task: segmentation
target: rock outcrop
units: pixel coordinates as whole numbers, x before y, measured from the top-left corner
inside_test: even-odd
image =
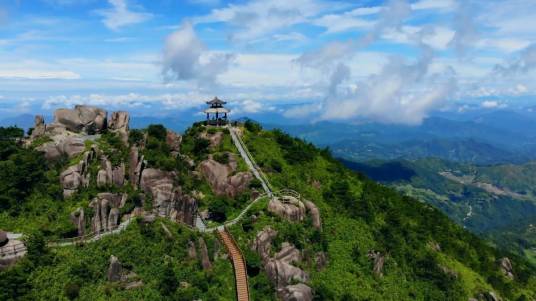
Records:
[[[85,153],[81,161],[77,164],[69,167],[64,171],[60,175],[60,182],[63,189],[63,193],[64,197],[68,197],[75,193],[79,188],[88,186],[90,181],[89,166],[93,159],[94,160],[97,155],[98,151],[94,146],[93,148]]]
[[[167,131],[166,139],[166,143],[168,146],[170,150],[172,156],[176,156],[178,155],[180,151],[180,147],[182,140],[182,136],[172,131]]]
[[[207,246],[203,238],[201,237],[199,237],[198,242],[200,256],[201,264],[204,270],[208,270],[212,268],[212,265],[209,258]]]
[[[159,216],[170,217],[172,220],[182,222],[192,226],[195,224],[195,216],[197,212],[197,202],[195,199],[188,195],[183,194],[180,188],[174,185],[175,174],[171,172],[167,172],[157,169],[147,168],[142,171],[140,183],[140,188],[146,193],[151,195],[153,200],[153,207]]]
[[[128,112],[120,111],[116,112],[113,112],[110,119],[108,123],[108,129],[113,132],[117,133],[123,142],[123,143],[127,144],[128,142],[129,121],[130,117]]]
[[[277,231],[273,230],[272,228],[268,226],[263,229],[262,231],[258,232],[253,243],[252,250],[258,253],[262,260],[266,260],[270,256],[271,248],[271,243],[273,239],[277,236]]]
[[[322,226],[320,214],[320,212],[316,205],[313,202],[309,201],[305,201],[305,206],[307,209],[307,210],[311,216],[313,227],[318,230],[321,230]]]
[[[34,121],[34,127],[32,131],[31,137],[32,139],[35,138],[39,137],[45,134],[46,128],[44,120],[44,117],[41,115],[36,115]]]
[[[279,299],[286,301],[308,301],[313,300],[313,296],[312,289],[308,286],[304,284],[300,283],[295,285],[289,285],[281,289],[278,293]]]
[[[107,277],[108,281],[113,282],[121,281],[123,269],[121,264],[117,257],[113,255],[110,256],[108,271],[107,272]]]
[[[232,176],[230,175],[236,171],[237,165],[236,160],[232,154],[229,154],[229,164],[222,164],[210,158],[200,163],[199,168],[204,177],[206,178],[214,193],[218,195],[225,195],[232,198],[236,196],[247,189],[253,177],[250,172],[239,172]]]
[[[89,205],[94,210],[94,214],[91,222],[92,226],[92,231],[97,232],[101,232],[110,231],[116,228],[119,222],[120,213],[119,210],[124,204],[126,200],[126,194],[99,193],[97,197],[92,200]]]
[[[385,261],[385,255],[384,255],[377,251],[371,250],[368,254],[369,259],[373,260],[373,272],[376,276],[381,277],[383,276],[383,268]]]
[[[293,265],[302,261],[302,254],[295,246],[287,242],[283,242],[281,250],[272,257],[270,257],[271,245],[272,240],[277,236],[277,232],[269,227],[265,227],[262,231],[258,232],[253,242],[252,249],[258,253],[262,260],[264,268],[271,282],[276,287],[278,296],[283,300],[302,300],[307,301],[312,300],[312,289],[303,282],[309,281],[309,275],[300,268]],[[299,284],[294,284],[297,282],[302,282]]]
[[[268,277],[275,287],[279,290],[290,284],[294,282],[305,282],[309,280],[308,274],[301,269],[286,262],[281,260],[269,259],[265,265],[265,269]]]
[[[60,136],[58,137],[54,137],[53,141],[48,142],[36,148],[39,151],[43,152],[46,159],[52,161],[60,159],[63,156],[70,158],[77,156],[85,150],[85,141],[83,137],[73,136]]]
[[[195,244],[193,241],[189,241],[188,244],[188,258],[191,259],[197,259],[197,252]]]
[[[500,269],[507,278],[514,279],[513,267],[511,262],[509,258],[508,257],[504,257],[499,260]]]
[[[299,222],[304,220],[305,214],[305,207],[303,203],[295,197],[289,196],[284,196],[279,198],[272,198],[268,205],[268,210],[278,216],[292,222]]]
[[[78,235],[79,236],[83,236],[85,233],[85,217],[83,208],[80,207],[71,213],[70,218],[73,224],[77,227]]]
[[[78,133],[93,134],[102,132],[106,127],[107,112],[99,108],[91,106],[81,105],[76,105],[73,110],[67,109],[59,109],[54,112],[54,124],[56,124],[64,127],[68,130],[72,132]]]
[[[129,180],[133,187],[137,188],[139,185],[141,179],[141,175],[143,170],[145,166],[144,159],[143,155],[140,156],[138,147],[133,145],[130,149],[129,156]]]

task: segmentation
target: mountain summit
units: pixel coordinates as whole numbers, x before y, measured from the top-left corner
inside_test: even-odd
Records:
[[[195,123],[181,135],[156,124],[141,130],[129,128],[129,112],[108,113],[103,109],[87,106],[56,110],[53,123],[47,124],[38,116],[28,136],[16,128],[1,128],[0,153],[0,265],[0,296],[2,300],[47,300],[51,299],[108,300],[464,300],[535,300],[536,269],[522,258],[498,251],[450,220],[437,209],[378,184],[348,169],[332,157],[330,152],[276,130],[267,131],[253,121],[215,126],[203,122]]]

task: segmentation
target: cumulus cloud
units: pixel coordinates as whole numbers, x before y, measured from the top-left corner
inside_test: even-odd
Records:
[[[536,44],[532,44],[519,53],[518,57],[511,62],[501,65],[495,65],[494,71],[499,75],[504,76],[508,76],[524,74],[533,70],[536,66]]]
[[[465,56],[468,49],[477,41],[479,37],[476,25],[474,21],[474,17],[473,13],[474,9],[470,6],[468,1],[464,1],[463,4],[458,6],[455,18],[454,26],[455,32],[454,36],[450,42],[450,46],[454,47],[457,52],[459,56]]]
[[[321,1],[311,0],[295,0],[291,1],[271,0],[254,0],[241,4],[229,4],[225,7],[212,10],[209,15],[194,19],[195,23],[209,23],[224,22],[232,26],[236,30],[230,35],[230,39],[234,41],[249,42],[254,41],[267,35],[271,35],[281,29],[288,28],[294,25],[305,22],[322,12],[337,6],[335,2],[330,4]]]
[[[117,30],[122,27],[143,22],[151,18],[152,18],[152,14],[144,12],[137,12],[133,11],[128,8],[126,0],[107,0],[111,6],[111,8],[99,10],[96,11],[97,14],[102,16],[103,18],[102,22],[109,28],[112,30]]]
[[[438,107],[455,92],[456,82],[452,76],[447,74],[428,76],[429,67],[432,57],[429,52],[424,52],[420,59],[413,63],[407,63],[398,58],[393,58],[383,69],[379,74],[371,76],[365,80],[349,86],[344,90],[329,94],[322,104],[320,119],[334,119],[347,120],[358,117],[364,117],[387,123],[419,124],[425,118],[430,110]]]
[[[166,81],[177,80],[191,80],[196,81],[199,86],[216,84],[217,76],[226,71],[236,57],[232,54],[209,52],[203,43],[197,36],[191,23],[185,22],[181,27],[166,38],[163,52],[162,63],[162,73]]]
[[[347,120],[358,117],[370,118],[381,122],[415,124],[420,123],[430,110],[436,108],[449,98],[456,89],[456,82],[452,70],[448,69],[442,74],[430,74],[429,68],[433,60],[433,53],[430,47],[424,42],[434,33],[434,29],[426,27],[420,28],[405,36],[421,48],[421,57],[416,61],[411,63],[398,56],[392,57],[379,73],[371,75],[367,79],[354,83],[350,83],[351,75],[350,69],[346,64],[347,59],[353,56],[361,49],[369,45],[378,39],[386,32],[403,32],[403,22],[411,15],[411,7],[407,1],[399,0],[391,0],[379,13],[381,17],[368,34],[357,40],[330,43],[315,51],[305,53],[296,60],[302,67],[322,69],[327,75],[327,89],[325,99],[318,105],[313,104],[294,108],[286,112],[286,116],[292,116],[301,117],[306,114],[315,114],[319,120]]]

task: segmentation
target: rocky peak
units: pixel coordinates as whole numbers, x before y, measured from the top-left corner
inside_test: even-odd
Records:
[[[106,124],[107,112],[99,108],[91,106],[81,105],[77,105],[72,109],[59,109],[54,112],[54,124],[62,126],[72,132],[90,134],[99,133],[106,129]]]

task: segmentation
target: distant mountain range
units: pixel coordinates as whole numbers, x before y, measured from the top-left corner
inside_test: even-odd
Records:
[[[328,146],[336,156],[346,159],[355,161],[405,159],[415,159],[433,157],[459,162],[486,164],[511,162],[518,163],[536,159],[536,115],[509,111],[495,111],[469,117],[465,115],[460,116],[449,114],[427,118],[421,125],[416,126],[369,123],[356,124],[325,122],[297,125],[266,125],[270,128],[281,128],[292,134],[321,146]]]
[[[347,167],[365,174],[371,178],[393,187],[406,194],[431,204],[445,212],[453,220],[474,232],[491,238],[495,244],[527,257],[536,263],[536,162],[529,162],[522,164],[505,164],[485,166],[457,163],[436,159],[422,159],[413,161],[404,160],[384,161],[374,161],[363,163],[342,160]]]

